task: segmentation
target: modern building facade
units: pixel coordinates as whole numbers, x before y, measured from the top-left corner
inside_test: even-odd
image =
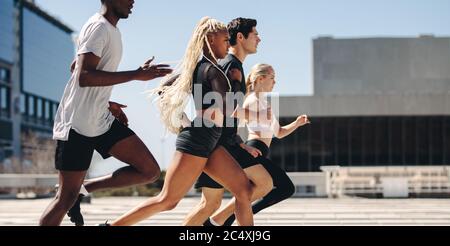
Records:
[[[0,5],[0,164],[3,160],[13,157],[21,157],[23,144],[20,136],[26,132],[32,131],[40,136],[49,138],[52,132],[53,120],[64,87],[70,76],[70,66],[74,53],[74,43],[72,37],[73,31],[61,22],[36,6],[32,1],[18,0],[1,0]]]
[[[282,140],[275,140],[271,149],[271,158],[289,172],[319,172],[321,166],[405,166],[450,165],[450,39],[430,36],[422,36],[417,38],[385,38],[335,39],[330,37],[318,38],[313,41],[314,79],[314,96],[283,97],[279,99],[281,124],[291,123],[299,114],[309,114],[312,124],[299,129],[290,136]]]

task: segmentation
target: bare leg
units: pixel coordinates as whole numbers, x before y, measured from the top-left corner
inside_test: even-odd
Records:
[[[236,215],[239,225],[244,226],[249,226],[253,225],[253,215],[251,207],[251,184],[244,172],[229,153],[222,147],[220,146],[212,153],[205,167],[205,172],[212,178],[221,184],[236,197]]]
[[[39,222],[41,226],[55,226],[60,225],[64,217],[67,212],[73,205],[78,197],[79,191],[85,177],[87,171],[72,172],[64,171],[60,171],[59,175],[59,179],[60,187],[54,199],[48,206],[41,217]]]
[[[200,203],[195,207],[191,211],[186,217],[184,223],[183,221],[183,226],[202,226],[205,221],[217,210],[220,208],[221,203],[224,191],[224,189],[218,189],[203,187],[202,190],[202,197]]]
[[[236,213],[239,224],[248,226],[253,225],[253,217],[250,200],[251,198],[251,191],[250,182],[243,171],[226,151],[223,147],[218,147],[212,154],[209,159],[198,157],[191,155],[182,153],[177,151],[171,165],[168,170],[162,192],[156,197],[149,199],[116,220],[111,224],[116,226],[131,225],[136,223],[156,213],[173,209],[189,190],[200,175],[203,170],[212,177],[220,182],[236,196]],[[212,163],[208,162],[213,159]]]
[[[160,169],[155,159],[143,142],[135,135],[133,135],[116,143],[110,151],[110,154],[117,159],[130,165],[119,169],[110,175],[86,181],[85,186],[88,192],[109,188],[113,188],[124,187],[133,185],[150,183],[156,181],[159,177],[160,173]]]
[[[151,198],[134,208],[113,222],[112,225],[117,226],[133,225],[159,212],[165,211],[173,209],[189,190],[200,175],[206,163],[207,159],[183,153],[177,151],[172,162],[167,171],[163,188],[159,195]]]
[[[272,179],[270,175],[262,165],[256,165],[251,167],[244,169],[245,172],[249,178],[253,182],[252,189],[253,193],[252,198],[252,202],[263,197],[271,191],[273,187]],[[235,203],[236,201],[234,197],[227,205],[215,213],[212,217],[214,221],[221,225],[223,225],[226,219],[234,213],[235,209]]]

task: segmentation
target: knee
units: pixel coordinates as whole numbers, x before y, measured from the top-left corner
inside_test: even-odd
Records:
[[[209,200],[202,199],[200,206],[202,210],[208,213],[212,213],[211,214],[220,208],[221,204],[221,200],[217,199],[207,199]]]
[[[295,188],[294,184],[291,182],[288,184],[286,191],[287,189],[287,196],[290,197],[293,195],[294,195],[296,189]]]
[[[239,186],[239,188],[237,191],[233,192],[234,197],[235,195],[236,200],[247,201],[251,201],[252,193],[253,193],[252,189],[252,185],[250,181],[248,180],[245,181],[247,182],[243,182],[243,184]]]
[[[259,186],[262,194],[263,193],[265,195],[269,193],[273,188],[274,187],[273,185],[273,181],[270,177],[270,179],[267,179],[260,183]]]
[[[156,182],[159,178],[161,174],[161,171],[159,166],[152,163],[149,163],[145,166],[149,167],[142,170],[143,178],[143,183],[152,183]]]
[[[58,195],[55,197],[56,203],[55,208],[56,206],[58,210],[62,210],[67,211],[73,206],[78,197],[79,193],[78,191],[74,192],[68,192],[63,195]]]
[[[258,198],[260,197],[258,196],[264,196],[270,192],[273,188],[273,180],[271,176],[268,173],[264,175],[258,175],[250,178],[254,185],[254,193],[257,194]]]
[[[159,203],[162,207],[162,210],[165,211],[173,210],[178,204],[180,200],[169,196],[162,196],[160,200],[159,199]]]
[[[283,184],[276,188],[282,192],[283,199],[284,198],[288,198],[295,194],[295,187],[291,180],[287,180],[290,181]]]

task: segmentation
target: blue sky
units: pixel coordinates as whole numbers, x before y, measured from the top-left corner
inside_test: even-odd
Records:
[[[310,95],[312,91],[312,39],[322,36],[332,36],[336,38],[377,37],[415,37],[421,34],[433,34],[437,36],[450,36],[450,0],[342,0],[338,1],[326,0],[303,1],[299,0],[281,0],[277,1],[255,0],[229,0],[225,1],[201,0],[186,1],[182,0],[163,1],[143,0],[136,0],[133,13],[128,20],[122,20],[119,24],[122,33],[124,46],[124,55],[119,70],[135,69],[148,58],[154,55],[157,62],[179,60],[182,56],[195,24],[202,16],[210,16],[225,22],[240,16],[258,19],[258,28],[262,40],[257,54],[250,56],[243,67],[248,71],[251,66],[260,61],[274,65],[277,75],[277,84],[275,90],[282,95]],[[174,136],[165,136],[155,108],[142,92],[155,86],[159,81],[152,81],[148,83],[134,82],[118,86],[114,89],[112,99],[128,105],[127,113],[131,127],[144,141],[163,167],[169,162],[174,150]],[[39,6],[71,27],[77,32],[88,18],[100,9],[100,0],[35,0]],[[107,160],[108,165],[115,166],[115,161]]]

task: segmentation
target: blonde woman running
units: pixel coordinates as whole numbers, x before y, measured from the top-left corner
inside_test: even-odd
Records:
[[[159,106],[162,120],[170,131],[179,133],[176,142],[176,152],[167,172],[163,189],[159,195],[149,199],[117,219],[111,224],[117,226],[132,225],[157,213],[173,209],[189,190],[203,171],[228,188],[236,198],[236,215],[239,225],[246,226],[253,226],[253,215],[251,209],[251,185],[246,175],[240,167],[222,147],[215,147],[221,135],[223,120],[226,109],[225,95],[230,89],[230,83],[225,75],[217,65],[217,60],[225,57],[229,47],[229,36],[226,27],[223,23],[205,16],[198,24],[188,45],[181,67],[181,73],[169,87],[165,82],[155,91],[160,92]],[[180,132],[180,120],[188,95],[192,90],[197,114],[190,127],[186,127]],[[209,99],[215,103],[206,103]],[[201,90],[197,90],[200,86]]]
[[[268,159],[269,150],[273,136],[281,139],[291,134],[298,128],[310,123],[306,115],[301,115],[292,123],[281,127],[274,116],[267,120],[259,118],[250,119],[247,123],[249,134],[248,140],[246,144],[255,148],[261,151],[262,155],[258,158],[260,163],[262,163],[271,176],[274,184],[274,189],[262,198],[253,204],[252,209],[254,214],[268,207],[278,203],[292,196],[295,191],[295,187],[285,171]],[[266,93],[272,92],[275,82],[275,71],[270,65],[264,64],[257,64],[252,69],[247,79],[246,84],[248,94],[244,102],[244,107],[252,110],[265,111],[269,106],[266,99]],[[210,218],[209,222],[213,222],[217,225],[223,225],[228,226],[232,225],[235,219],[234,212],[235,203],[234,199],[225,207],[218,211]]]
[[[231,47],[227,56],[223,59],[219,61],[219,63],[231,82],[232,94],[236,99],[232,106],[238,110],[242,107],[246,91],[246,81],[244,73],[243,64],[248,56],[257,52],[258,45],[261,41],[256,27],[258,22],[254,19],[238,17],[232,20],[227,27],[230,37],[230,43]],[[252,184],[252,195],[253,199],[257,199],[261,198],[271,191],[273,187],[271,176],[266,170],[257,157],[261,154],[259,150],[245,144],[238,133],[238,119],[234,117],[226,117],[221,135],[218,144],[226,149],[246,173]],[[204,172],[196,182],[195,188],[202,190],[202,197],[200,201],[191,211],[187,216],[183,224],[187,226],[198,226],[209,222],[207,219],[220,207],[222,198],[224,191],[224,187],[206,174]],[[267,117],[267,113],[271,118],[271,113],[265,112]],[[243,119],[247,118],[243,115]]]

